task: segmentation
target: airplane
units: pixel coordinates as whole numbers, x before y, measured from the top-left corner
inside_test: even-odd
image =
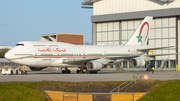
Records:
[[[41,70],[48,67],[63,67],[62,73],[70,73],[72,72],[68,68],[74,67],[78,67],[78,68],[76,72],[79,73],[96,73],[107,66],[108,64],[112,64],[119,63],[123,61],[130,60],[130,63],[132,67],[142,67],[148,64],[148,62],[157,56],[168,55],[174,55],[178,53],[172,54],[147,54],[150,50],[154,50],[158,49],[169,48],[173,46],[166,47],[150,48],[150,46],[146,44],[148,40],[148,36],[150,32],[150,28],[152,21],[153,17],[151,16],[146,16],[140,25],[132,35],[128,41],[123,45],[77,45],[66,43],[61,42],[35,41],[23,41],[18,43],[15,47],[11,49],[5,54],[5,58],[12,62],[28,66],[32,69],[36,70]]]

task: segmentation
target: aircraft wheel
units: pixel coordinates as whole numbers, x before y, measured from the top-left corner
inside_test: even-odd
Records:
[[[80,71],[81,70],[77,70],[76,73],[79,73]]]
[[[68,71],[66,72],[70,74],[72,72],[70,70],[66,70]]]
[[[65,74],[65,72],[66,71],[62,70],[62,74]]]
[[[90,74],[97,74],[97,71],[90,71]]]
[[[83,72],[81,69],[79,73],[82,74]]]
[[[90,71],[86,71],[87,74],[90,74]]]
[[[93,71],[89,71],[89,74],[93,74]]]

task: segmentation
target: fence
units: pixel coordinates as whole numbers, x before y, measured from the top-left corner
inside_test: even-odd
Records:
[[[117,93],[76,93],[70,92],[54,91],[49,91],[47,90],[45,91],[53,101],[135,101],[139,99],[141,97],[147,93],[144,92],[133,92]]]

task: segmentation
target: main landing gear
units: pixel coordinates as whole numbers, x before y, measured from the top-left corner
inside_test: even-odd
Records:
[[[62,74],[70,74],[71,72],[68,68],[64,67],[64,70],[62,67]]]
[[[97,71],[91,71],[84,69],[80,67],[79,68],[76,72],[78,74],[86,74],[84,73],[89,74],[97,74]]]
[[[87,68],[83,68],[79,67],[76,72],[78,74],[97,74],[97,71],[90,71],[85,69]],[[70,74],[71,72],[67,67],[63,67],[62,70],[62,74]]]
[[[97,71],[86,71],[87,74],[97,74]]]

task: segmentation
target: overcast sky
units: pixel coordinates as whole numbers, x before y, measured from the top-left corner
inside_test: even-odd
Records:
[[[84,0],[0,0],[0,45],[13,46],[17,43],[21,41],[40,41],[41,34],[42,35],[46,34],[59,33],[73,33],[84,34],[85,36],[85,42],[92,42],[92,28],[91,17],[93,13],[93,9],[85,9],[81,8],[81,2],[86,1]]]

